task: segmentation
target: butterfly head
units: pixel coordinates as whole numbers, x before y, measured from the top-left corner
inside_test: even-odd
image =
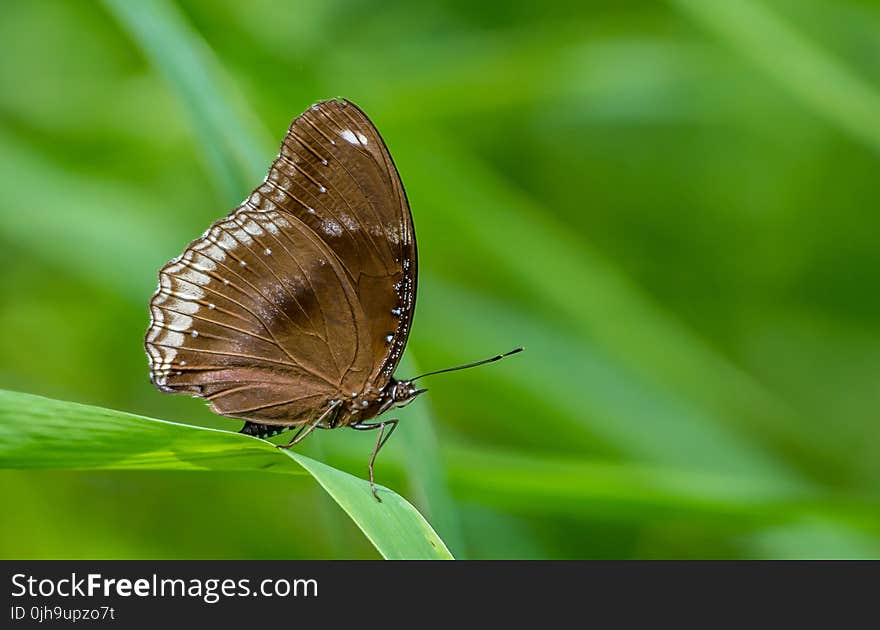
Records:
[[[385,409],[404,407],[414,400],[417,396],[427,391],[427,389],[417,389],[410,380],[404,380],[402,381],[392,381],[390,387]]]

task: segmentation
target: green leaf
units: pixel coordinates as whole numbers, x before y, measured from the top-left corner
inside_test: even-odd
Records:
[[[368,482],[291,451],[281,451],[269,442],[240,434],[158,420],[112,410],[0,390],[0,469],[47,468],[74,470],[117,470],[150,469],[261,471],[295,475],[310,474],[355,522],[384,558],[391,559],[451,559],[452,555],[430,525],[412,505],[389,489],[379,486],[382,503],[375,502]],[[299,466],[291,467],[288,460],[294,460]]]

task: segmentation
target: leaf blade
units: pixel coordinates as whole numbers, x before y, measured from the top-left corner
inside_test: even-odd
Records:
[[[14,469],[31,468],[82,470],[259,470],[291,474],[310,474],[355,522],[383,557],[397,559],[453,559],[446,546],[430,525],[412,505],[391,490],[382,487],[383,503],[375,502],[368,482],[296,453],[279,450],[269,442],[241,434],[165,421],[107,409],[14,392],[0,390],[0,468]],[[283,465],[291,458],[300,468]]]

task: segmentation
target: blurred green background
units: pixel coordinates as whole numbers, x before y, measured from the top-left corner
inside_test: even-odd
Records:
[[[880,7],[870,0],[703,0],[571,2],[233,1],[4,2],[0,8],[0,283],[0,387],[237,431],[240,423],[213,416],[199,400],[161,395],[150,386],[142,343],[158,269],[261,180],[290,120],[313,102],[339,94],[368,111],[389,144],[409,193],[420,246],[420,293],[406,368],[427,370],[476,359],[522,344],[528,352],[495,366],[433,378],[429,393],[401,413],[403,423],[377,464],[377,478],[416,503],[456,554],[463,558],[880,557],[880,247]],[[365,538],[310,478],[251,473],[1,471],[0,557],[295,558],[378,557]],[[328,430],[307,440],[303,452],[364,477],[374,435]]]

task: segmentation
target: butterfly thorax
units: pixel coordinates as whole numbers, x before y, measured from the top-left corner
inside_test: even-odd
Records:
[[[338,401],[339,411],[330,415],[324,424],[325,428],[334,428],[342,426],[349,426],[373,419],[391,409],[405,406],[426,390],[415,388],[411,381],[401,381],[391,378],[387,384],[380,390],[370,387],[365,388],[363,392],[349,392],[347,396],[328,403],[332,405]]]

